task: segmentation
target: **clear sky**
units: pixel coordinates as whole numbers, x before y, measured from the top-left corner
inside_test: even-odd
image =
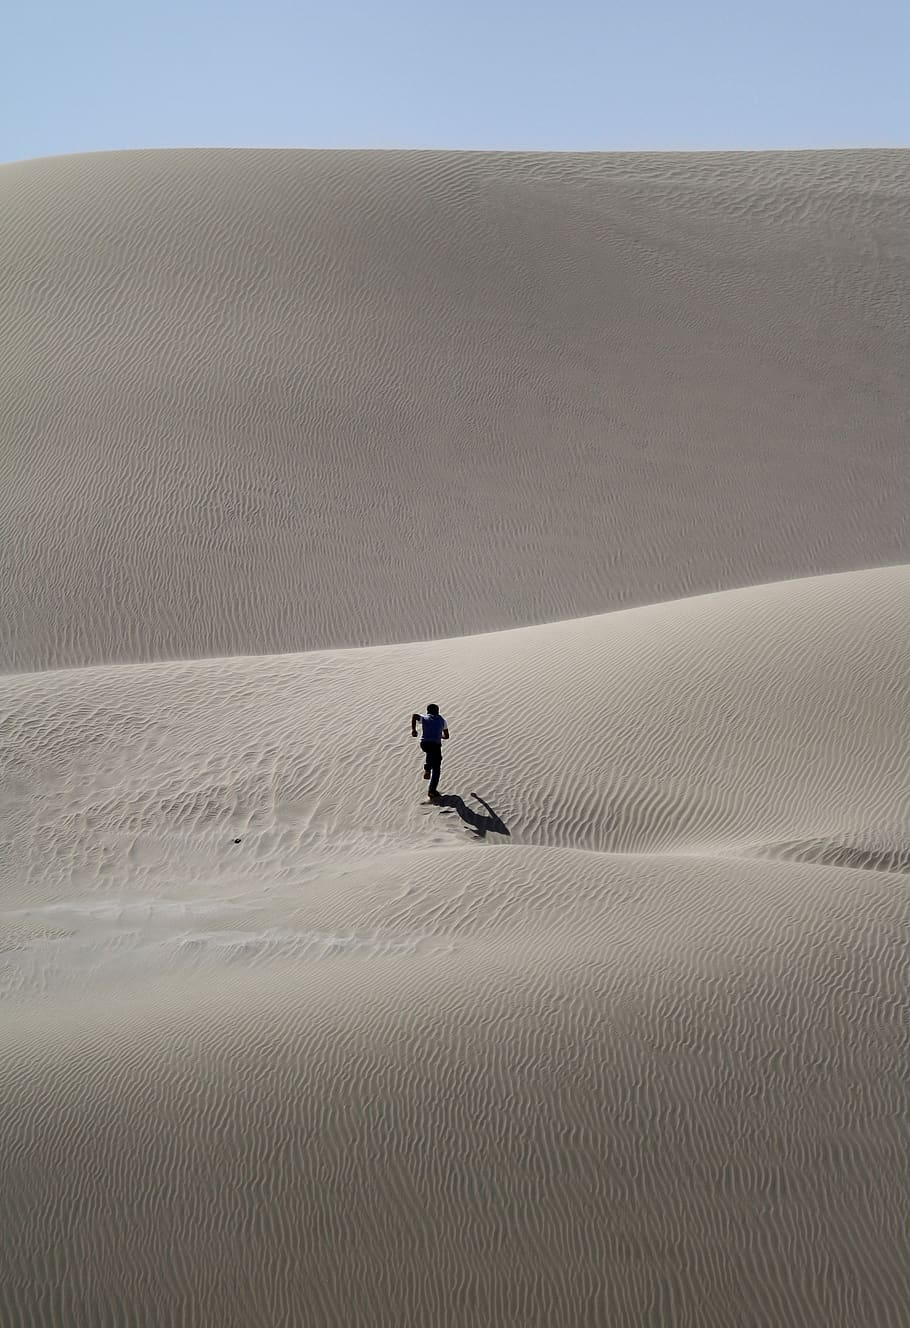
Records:
[[[910,145],[910,4],[903,0],[641,0],[628,5],[594,0],[384,0],[150,0],[11,0],[4,21],[4,55],[0,77],[0,160],[92,150],[160,146],[305,146],[572,149],[669,149]]]

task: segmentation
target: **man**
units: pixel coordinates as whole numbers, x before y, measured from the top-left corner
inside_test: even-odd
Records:
[[[421,748],[425,754],[424,779],[429,780],[428,796],[432,801],[438,798],[438,787],[441,765],[441,742],[450,738],[445,719],[439,713],[439,707],[435,704],[427,704],[427,714],[414,713],[411,717],[411,737],[417,737],[416,725],[419,720],[422,728]]]

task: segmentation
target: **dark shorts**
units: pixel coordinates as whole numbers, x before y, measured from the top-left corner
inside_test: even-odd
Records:
[[[421,740],[420,746],[425,755],[425,764],[428,769],[440,768],[442,753],[441,742],[437,742]]]

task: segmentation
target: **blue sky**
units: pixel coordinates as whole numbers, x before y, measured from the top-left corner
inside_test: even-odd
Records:
[[[495,0],[452,3],[280,0],[187,0],[135,5],[107,0],[28,5],[19,0],[19,13],[6,21],[0,92],[0,160],[102,149],[165,146],[296,146],[572,149],[674,149],[910,145],[910,9],[905,0],[755,0],[749,7],[732,0],[646,0],[632,6],[581,0]]]

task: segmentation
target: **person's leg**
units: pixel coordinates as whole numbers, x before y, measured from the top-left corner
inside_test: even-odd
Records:
[[[441,743],[430,744],[430,748],[427,759],[430,766],[430,781],[427,794],[431,797],[437,793],[441,769]]]
[[[420,746],[424,754],[424,770],[423,775],[424,779],[430,779],[431,771],[430,744],[421,739]]]

